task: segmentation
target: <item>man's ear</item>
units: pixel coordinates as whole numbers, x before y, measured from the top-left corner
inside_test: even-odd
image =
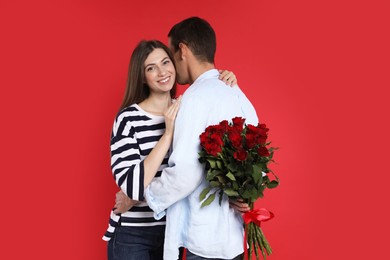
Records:
[[[187,45],[183,43],[179,43],[180,58],[183,60],[186,56],[187,57],[189,50],[188,46]]]

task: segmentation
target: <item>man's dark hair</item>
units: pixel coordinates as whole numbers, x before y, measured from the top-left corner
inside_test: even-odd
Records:
[[[216,49],[216,37],[215,32],[208,22],[198,17],[193,17],[186,19],[175,25],[172,28],[168,34],[171,40],[171,44],[174,48],[175,53],[179,50],[179,44],[183,43],[187,45],[195,56],[200,60],[214,64],[214,60]]]

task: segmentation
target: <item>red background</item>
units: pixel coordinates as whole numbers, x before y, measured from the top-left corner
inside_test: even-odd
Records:
[[[235,71],[241,87],[256,107],[260,119],[271,128],[270,140],[281,149],[276,153],[277,164],[272,167],[281,179],[280,187],[266,193],[265,198],[257,204],[274,211],[276,218],[262,226],[275,252],[269,260],[290,259],[390,259],[387,249],[389,228],[388,198],[389,168],[387,164],[389,121],[389,10],[383,1],[311,1],[307,0],[197,1],[61,1],[4,1],[0,1],[1,123],[1,185],[0,194],[2,209],[0,220],[3,241],[0,252],[0,259],[105,259],[106,247],[101,238],[107,226],[109,211],[113,205],[116,189],[109,167],[109,136],[113,120],[121,101],[125,84],[130,53],[139,40],[155,38],[167,42],[167,33],[173,24],[187,17],[196,15],[207,19],[216,30],[218,41],[216,66]]]

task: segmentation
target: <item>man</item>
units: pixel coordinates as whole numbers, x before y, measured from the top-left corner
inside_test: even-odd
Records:
[[[214,65],[214,59],[216,48],[216,39],[214,31],[207,21],[193,16],[175,25],[168,34],[169,40],[169,46],[173,54],[176,66],[178,84],[191,84],[183,95],[179,112],[176,120],[172,154],[170,156],[169,167],[165,168],[160,179],[152,182],[145,191],[145,197],[150,207],[155,213],[155,218],[160,218],[167,214],[167,221],[164,251],[164,259],[170,260],[178,258],[178,248],[183,246],[188,249],[187,259],[238,259],[243,251],[243,225],[241,215],[229,207],[229,201],[224,197],[220,206],[217,198],[208,206],[200,208],[199,193],[210,184],[205,180],[204,166],[198,162],[198,152],[200,151],[199,136],[208,125],[217,124],[223,120],[229,120],[237,116],[245,117],[247,123],[256,125],[258,120],[253,106],[238,87],[226,88],[225,84],[217,79],[219,74]]]

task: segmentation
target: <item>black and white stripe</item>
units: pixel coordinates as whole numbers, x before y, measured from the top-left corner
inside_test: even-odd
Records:
[[[146,113],[137,105],[131,105],[120,112],[116,118],[113,127],[111,138],[111,165],[114,178],[117,184],[127,196],[135,200],[144,200],[144,170],[143,161],[157,143],[165,131],[165,121],[163,116],[154,116]],[[146,202],[142,202],[125,213],[116,216],[111,210],[109,226],[102,240],[108,241],[112,236],[118,223],[123,226],[144,226],[165,225],[165,217],[159,220],[155,220],[153,216],[153,212],[148,206]],[[156,177],[160,176],[163,169],[168,166],[168,153],[158,170]]]

